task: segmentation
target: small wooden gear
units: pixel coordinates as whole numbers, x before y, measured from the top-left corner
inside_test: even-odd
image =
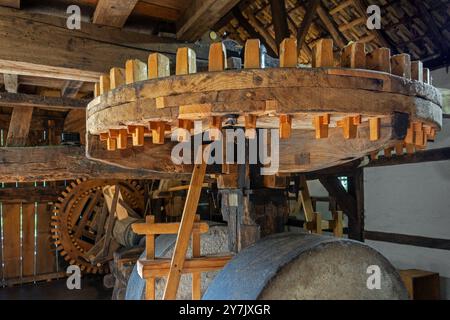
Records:
[[[178,49],[176,60],[176,75],[170,75],[169,58],[157,53],[151,54],[147,63],[136,60],[128,60],[124,69],[113,68],[109,75],[102,76],[96,87],[97,97],[89,104],[87,112],[87,157],[128,168],[138,168],[175,173],[189,173],[191,167],[173,164],[169,155],[175,142],[167,140],[173,130],[180,128],[192,130],[194,120],[202,121],[204,130],[211,128],[222,129],[230,114],[236,119],[234,127],[243,127],[249,134],[256,128],[279,128],[280,142],[279,173],[307,172],[338,165],[369,155],[375,156],[382,150],[389,157],[394,149],[397,155],[425,148],[428,140],[433,140],[442,123],[442,98],[439,90],[431,86],[430,71],[419,61],[412,62],[407,54],[391,56],[389,49],[380,48],[366,54],[364,43],[351,43],[345,47],[337,59],[333,51],[333,41],[327,38],[317,41],[313,53],[312,68],[297,67],[297,40],[289,38],[283,41],[280,48],[280,68],[262,68],[259,40],[247,40],[245,47],[243,69],[227,70],[226,50],[221,42],[213,43],[210,48],[208,72],[196,72],[195,52],[187,47]]]
[[[57,248],[63,258],[71,264],[75,264],[79,266],[82,271],[89,273],[103,273],[109,269],[107,265],[96,266],[91,264],[84,256],[94,245],[99,238],[97,234],[99,219],[104,201],[103,192],[103,187],[118,184],[124,200],[132,209],[138,212],[143,212],[144,208],[144,197],[142,188],[134,181],[98,180],[88,180],[82,179],[72,182],[62,194],[55,206],[55,210],[52,223],[52,237]]]

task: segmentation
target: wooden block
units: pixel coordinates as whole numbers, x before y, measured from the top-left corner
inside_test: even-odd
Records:
[[[100,76],[99,87],[99,95],[103,95],[104,94],[110,90],[110,80],[109,75],[105,74]]]
[[[132,135],[132,142],[133,146],[144,146],[145,138],[144,139],[145,130],[145,126],[128,126],[128,133]]]
[[[117,140],[114,138],[109,138],[108,136],[107,141],[107,150],[110,151],[115,151],[117,148]]]
[[[162,121],[157,121],[159,122],[150,122],[150,128],[152,132],[152,140],[153,144],[164,144],[166,127],[166,123]]]
[[[413,144],[414,142],[414,134],[413,125],[412,122],[407,130],[407,133],[405,139],[405,143],[408,144]]]
[[[427,84],[431,84],[431,78],[430,69],[426,68],[424,68],[423,71],[423,82]]]
[[[315,135],[316,139],[323,139],[328,137],[328,131],[330,119],[330,115],[329,114],[325,114],[325,115],[318,116],[314,116],[313,125],[315,128]]]
[[[406,153],[409,155],[411,155],[415,153],[415,148],[414,144],[406,144]]]
[[[336,211],[332,213],[333,217],[333,222],[331,226],[333,231],[334,236],[339,238],[343,237],[343,212],[341,211]]]
[[[280,126],[279,131],[280,139],[289,139],[291,135],[292,127],[292,116],[288,115],[280,115],[279,119],[280,121]]]
[[[261,62],[260,43],[259,39],[248,39],[246,42],[244,52],[244,68],[246,69],[257,68],[261,68]]]
[[[125,84],[125,69],[121,68],[112,68],[110,71],[110,86],[111,90],[112,90],[120,86]]]
[[[397,156],[403,155],[404,151],[404,142],[400,142],[395,145],[395,152]]]
[[[342,120],[338,122],[338,126],[342,127],[343,128],[344,136],[345,139],[352,139],[356,138],[357,134],[357,124],[355,124],[355,118],[350,116],[351,117],[346,117]]]
[[[152,79],[170,76],[170,59],[166,56],[162,54],[158,53],[153,53],[149,55],[148,62],[148,79]]]
[[[189,48],[185,47],[181,48],[178,48],[176,58],[176,75],[183,75],[195,73],[197,72],[196,61],[196,55],[195,51]]]
[[[99,83],[95,83],[94,86],[94,97],[98,97],[100,94],[100,85]]]
[[[440,277],[438,273],[430,272],[421,270],[413,269],[408,270],[400,270],[399,272],[402,279],[407,289],[409,295],[411,299],[416,300],[440,300],[441,296],[440,289]]]
[[[179,134],[178,137],[178,141],[183,142],[188,141],[190,137],[189,134],[194,127],[194,123],[190,120],[180,119],[178,121],[178,127],[184,130],[178,130]]]
[[[427,140],[423,126],[423,123],[419,122],[415,122],[413,123],[414,137],[414,144],[419,147],[423,147],[426,146]]]
[[[226,69],[227,69],[227,64],[226,49],[223,43],[222,42],[218,42],[210,45],[209,56],[209,60],[208,71],[212,72],[217,71],[222,71]]]
[[[373,70],[382,72],[391,73],[391,50],[388,48],[378,48],[369,53],[366,57],[366,68],[370,70]]]
[[[100,141],[106,141],[108,139],[109,135],[109,133],[107,132],[105,133],[100,133],[99,137],[100,139]]]
[[[380,133],[381,119],[377,117],[373,118],[370,118],[369,120],[370,134],[370,141],[375,141],[379,140],[380,136]]]
[[[424,78],[423,69],[423,63],[420,61],[413,61],[411,64],[411,79],[414,80],[421,82],[423,82],[423,76]]]
[[[409,79],[411,79],[411,59],[409,54],[398,54],[400,55],[396,55],[392,56],[391,61],[392,74]]]
[[[254,139],[256,136],[256,129],[257,117],[256,115],[248,114],[249,115],[245,115],[245,135],[247,139]]]
[[[288,180],[286,176],[272,175],[264,175],[263,178],[263,183],[265,188],[274,189],[286,189],[288,182]]]
[[[146,80],[148,75],[147,66],[147,64],[137,59],[129,59],[131,60],[127,60],[125,69],[126,73],[126,84],[131,84],[140,81]]]
[[[373,161],[378,159],[379,151],[375,151],[370,154],[370,159]]]
[[[392,147],[384,149],[384,156],[388,158],[391,158],[392,157],[392,153],[394,149],[395,148]]]
[[[312,65],[314,68],[327,67],[334,67],[333,43],[333,39],[319,39],[316,43],[313,49]]]
[[[355,68],[362,69],[366,68],[366,59],[365,44],[357,42],[356,43],[352,43],[343,48],[341,55],[341,67],[346,68]]]
[[[293,38],[286,38],[281,42],[280,47],[280,67],[296,67],[298,62],[297,44],[297,40]]]
[[[122,150],[126,149],[127,147],[128,133],[127,129],[120,129],[118,130],[117,139],[117,149]]]

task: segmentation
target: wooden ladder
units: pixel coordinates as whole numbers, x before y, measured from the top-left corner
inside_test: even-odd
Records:
[[[166,300],[172,300],[176,299],[178,288],[182,273],[192,273],[192,299],[197,300],[201,298],[201,272],[213,271],[222,269],[225,265],[232,257],[231,255],[219,256],[202,257],[200,251],[200,234],[207,232],[209,228],[207,223],[200,222],[200,218],[196,213],[206,171],[206,162],[202,160],[200,164],[196,164],[193,171],[185,204],[182,216],[180,223],[155,223],[154,216],[147,216],[146,223],[136,224],[132,226],[134,232],[138,234],[144,234],[146,237],[146,259],[138,260],[138,272],[141,277],[146,280],[146,291],[145,298],[151,300],[155,299],[155,278],[167,277],[166,285],[163,298]],[[163,259],[155,257],[155,236],[160,234],[177,234],[177,238],[173,254],[172,259]],[[191,236],[192,234],[192,259],[186,259],[186,254]],[[197,159],[203,155],[203,148],[200,149],[197,155]]]

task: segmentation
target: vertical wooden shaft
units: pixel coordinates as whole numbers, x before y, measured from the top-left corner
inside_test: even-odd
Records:
[[[192,275],[192,299],[195,300],[200,300],[201,298],[201,273],[199,272],[193,272]],[[197,258],[201,256],[201,242],[199,229],[197,229],[192,232],[192,257]],[[196,222],[200,222],[200,216],[196,214],[195,220]]]
[[[186,252],[188,247],[189,241],[193,226],[204,179],[206,171],[206,162],[202,159],[201,164],[196,164],[194,167],[189,189],[186,200],[180,225],[173,255],[164,293],[164,300],[175,300],[183,267],[186,256]],[[203,158],[203,149],[200,147],[196,158],[200,157]],[[208,147],[204,152],[209,152]]]

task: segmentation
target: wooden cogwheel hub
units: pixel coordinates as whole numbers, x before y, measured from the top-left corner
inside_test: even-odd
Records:
[[[171,131],[177,128],[192,130],[194,120],[202,120],[204,129],[228,126],[232,117],[232,126],[245,128],[250,138],[255,128],[279,128],[280,142],[280,173],[305,172],[327,168],[382,151],[388,156],[395,150],[396,154],[411,153],[426,147],[427,141],[433,140],[442,123],[442,98],[439,90],[431,86],[430,73],[419,61],[411,62],[409,54],[391,56],[389,49],[383,47],[366,54],[364,43],[351,43],[342,50],[339,59],[335,59],[332,39],[317,40],[313,53],[312,68],[297,68],[297,48],[296,39],[284,39],[280,47],[280,68],[261,68],[260,40],[248,40],[244,47],[244,69],[228,69],[226,51],[222,43],[213,43],[210,48],[208,72],[196,72],[196,53],[187,47],[178,49],[176,60],[176,75],[170,75],[169,58],[157,53],[149,55],[148,64],[137,60],[128,60],[124,69],[114,67],[109,74],[102,76],[96,87],[96,98],[89,104],[87,112],[88,145],[87,154],[89,158],[129,168],[137,168],[176,173],[190,172],[191,167],[173,164],[169,156],[175,142],[170,141]]]

